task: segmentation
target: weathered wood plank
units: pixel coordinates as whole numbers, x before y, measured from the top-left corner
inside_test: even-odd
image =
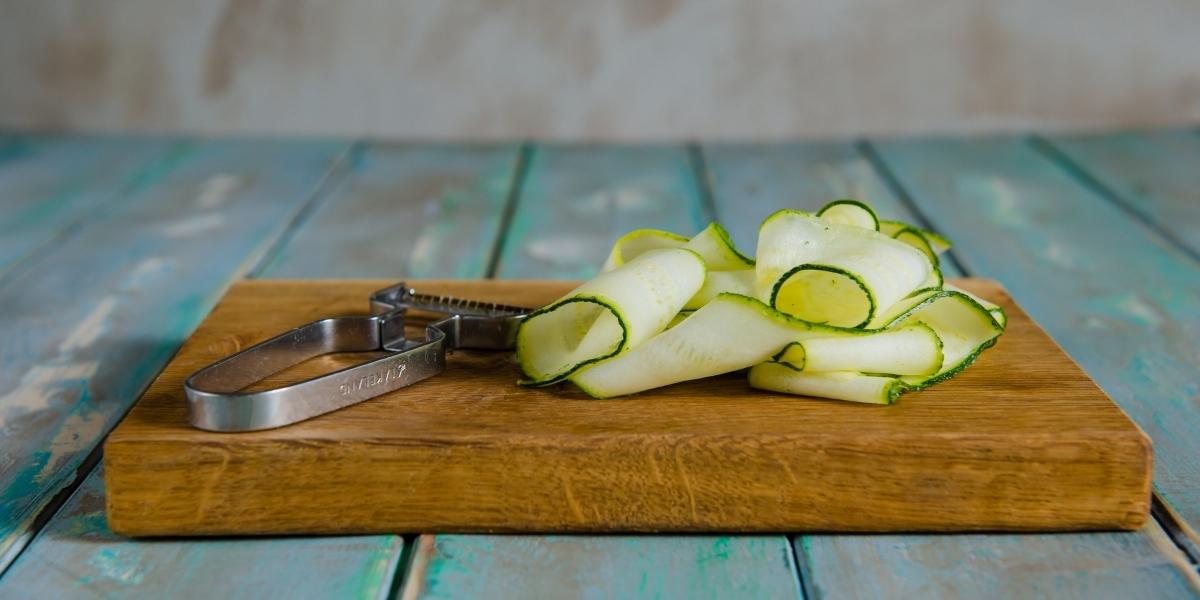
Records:
[[[718,220],[728,229],[736,244],[748,254],[754,254],[759,226],[763,219],[775,211],[786,208],[815,211],[831,200],[842,198],[858,199],[870,204],[883,219],[895,219],[921,225],[921,216],[912,212],[885,184],[868,160],[850,143],[832,142],[777,144],[717,144],[704,146],[703,150]],[[953,260],[942,260],[941,268],[947,277],[963,276]]]
[[[176,160],[164,162],[122,192],[129,196],[92,216],[83,228],[30,259],[0,285],[0,400],[0,516],[0,566],[7,564],[28,538],[32,522],[53,497],[75,481],[75,471],[210,308],[228,284],[253,264],[310,196],[345,148],[345,143],[238,140],[189,144]]]
[[[1200,264],[1159,234],[1099,197],[1021,139],[892,141],[878,144],[882,157],[936,227],[955,233],[959,256],[972,274],[997,278],[1155,441],[1155,488],[1194,544],[1200,527],[1200,391],[1195,374],[1200,353]]]
[[[587,279],[595,274],[615,239],[627,231],[638,228],[660,228],[686,235],[693,235],[712,218],[703,209],[689,155],[685,146],[577,146],[552,145],[536,147],[533,151],[510,230],[506,234],[497,274],[503,278],[538,278]]]
[[[1061,597],[1088,597],[1097,571],[1103,576],[1120,568],[1122,556],[1135,555],[1130,578],[1107,582],[1111,594],[1129,597],[1143,590],[1173,591],[1186,584],[1179,553],[1153,523],[1140,532],[1116,534],[917,536],[887,536],[829,535],[796,537],[803,579],[815,597],[944,597],[988,595],[1010,597],[1023,597],[1052,594]],[[731,234],[753,239],[760,219],[776,209],[787,207],[815,209],[830,198],[846,196],[867,200],[886,218],[917,219],[884,185],[872,166],[850,144],[830,143],[705,147],[717,214],[731,226]],[[1021,568],[1024,555],[1037,557],[1038,569]],[[957,241],[970,233],[951,228],[941,231]],[[1131,548],[1137,551],[1115,554],[1112,548]],[[948,271],[954,268],[952,261],[942,261]],[[1156,565],[1153,571],[1139,569],[1148,564]]]
[[[152,172],[159,162],[171,160],[173,142],[157,139],[21,136],[0,136],[0,277],[19,260],[48,243],[90,213],[119,199],[123,190],[136,182],[140,176]]]
[[[558,536],[430,535],[420,536],[409,575],[401,596],[404,600],[427,599],[488,598],[496,599],[559,598],[603,599],[610,598],[801,598],[791,549],[777,536],[664,536],[642,537],[606,536]]]
[[[1065,157],[1068,168],[1078,168],[1082,177],[1090,177],[1115,194],[1114,200],[1141,218],[1161,228],[1196,254],[1200,254],[1200,137],[1189,131],[1152,132],[1081,136],[1050,136],[1047,140],[1051,148]]]
[[[75,598],[135,596],[149,598],[382,598],[386,594],[403,547],[400,536],[323,537],[238,540],[182,540],[136,541],[113,534],[106,524],[102,468],[96,469],[0,580],[0,596],[19,598]]]
[[[286,278],[374,278],[387,277],[462,278],[483,277],[499,230],[501,218],[518,162],[518,145],[471,146],[382,144],[369,146],[352,160],[349,173],[336,190],[301,225],[295,235],[259,276]]]
[[[1115,534],[1028,535],[876,536],[852,538],[845,536],[806,536],[795,541],[810,597],[831,600],[841,598],[1064,598],[1124,600],[1130,598],[1200,598],[1200,579],[1181,553],[1160,529],[1152,525],[1139,532]]]

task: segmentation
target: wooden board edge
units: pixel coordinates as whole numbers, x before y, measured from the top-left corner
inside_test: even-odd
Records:
[[[628,450],[636,441],[619,437],[603,448],[590,447],[586,457],[567,451],[556,462],[544,446],[477,440],[460,449],[429,439],[440,455],[431,465],[428,452],[409,444],[372,444],[368,447],[344,448],[342,443],[314,444],[308,441],[281,454],[250,447],[200,449],[186,441],[121,442],[112,445],[106,459],[107,506],[111,529],[129,536],[389,533],[430,531],[475,533],[716,532],[726,533],[825,532],[1072,531],[1137,529],[1147,521],[1150,508],[1145,440],[1138,432],[1099,431],[1073,439],[1067,448],[1058,436],[978,436],[953,442],[959,473],[930,480],[926,461],[944,461],[949,447],[928,436],[859,439],[831,448],[813,439],[721,441],[753,450],[735,458],[759,480],[778,475],[780,456],[793,456],[785,471],[811,475],[781,484],[778,478],[766,488],[733,490],[723,478],[667,473],[667,480],[657,486],[618,480],[607,482],[603,492],[586,488],[588,475],[654,451],[688,464],[696,459],[688,445],[695,440],[663,440],[661,447]],[[919,515],[898,507],[890,520],[861,517],[885,505],[899,502],[897,493],[885,491],[858,498],[852,515],[835,514],[821,490],[842,489],[843,499],[862,477],[888,476],[898,489],[926,494],[926,502],[955,517]],[[331,472],[359,462],[352,475],[360,495],[400,489],[393,504],[359,514],[340,488],[319,489],[304,472]],[[659,507],[636,515],[610,507],[594,516],[582,509],[601,495]],[[298,486],[309,488],[307,517],[277,502]],[[822,468],[815,444],[827,451],[857,458],[836,473]],[[1095,484],[1061,484],[1068,478],[1108,482],[1106,508],[1096,506]],[[574,494],[586,500],[561,499],[568,471],[576,476]],[[249,474],[271,471],[279,476],[257,480],[253,488],[237,487]],[[758,522],[748,525],[744,515],[715,508],[732,505],[754,513]],[[486,478],[501,468],[530,475],[524,478]],[[693,490],[732,489],[700,500],[698,509]],[[1092,461],[1063,463],[1064,451],[1094,457]],[[894,461],[878,472],[873,461],[884,454]],[[508,509],[530,501],[540,507],[534,512]],[[471,495],[506,500],[492,507]],[[1036,500],[1043,490],[1057,490],[1053,500]],[[692,498],[691,516],[680,498]],[[339,514],[336,522],[312,515]],[[1008,479],[1003,490],[997,495],[996,482]],[[996,451],[1007,455],[998,467]],[[205,497],[203,509],[192,498]],[[908,448],[903,453],[879,448]]]

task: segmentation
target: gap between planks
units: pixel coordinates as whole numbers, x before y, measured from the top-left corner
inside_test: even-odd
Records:
[[[484,278],[489,279],[495,279],[499,268],[500,262],[516,212],[534,149],[533,142],[525,141],[519,147],[517,157],[510,180],[510,185],[505,197],[505,203],[495,239],[491,246]]]
[[[1193,248],[1149,214],[1138,208],[1126,198],[1102,182],[1086,168],[1044,137],[1035,134],[1027,137],[1026,142],[1038,152],[1067,173],[1084,187],[1122,211],[1167,242],[1176,250],[1186,255],[1194,261],[1200,262],[1200,251]]]
[[[306,223],[325,200],[332,196],[340,184],[346,180],[354,164],[368,151],[370,144],[362,140],[354,142],[338,156],[314,189],[311,195],[292,216],[284,229],[260,256],[249,262],[251,266],[238,278],[257,278],[274,263],[298,231]]]

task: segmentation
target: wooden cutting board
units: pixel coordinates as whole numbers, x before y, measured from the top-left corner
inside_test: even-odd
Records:
[[[509,352],[462,352],[451,356],[446,373],[412,387],[293,426],[255,433],[226,434],[198,431],[187,424],[182,382],[189,373],[223,356],[299,324],[324,316],[365,312],[367,295],[388,281],[245,281],[234,286],[107,440],[104,452],[109,524],[117,532],[134,536],[370,532],[871,531],[1064,530],[1139,528],[1148,517],[1152,452],[1150,441],[993,281],[963,280],[955,283],[1004,306],[1009,316],[1008,332],[971,369],[952,380],[884,407],[795,397],[751,390],[743,373],[684,383],[622,399],[596,401],[571,388],[525,389],[514,385],[519,373]],[[413,281],[418,290],[531,306],[543,305],[569,289],[572,283],[541,281]],[[316,358],[266,382],[280,384],[362,361],[362,354]]]

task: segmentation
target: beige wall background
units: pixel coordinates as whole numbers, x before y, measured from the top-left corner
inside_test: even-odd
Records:
[[[1115,128],[1200,122],[1200,2],[1189,0],[1010,0],[848,0],[839,2],[680,0],[602,2],[493,0],[193,0],[182,2],[146,0],[0,0],[0,127],[12,129],[114,131],[259,132],[465,139],[531,136],[578,139],[780,138],[1006,130]]]

